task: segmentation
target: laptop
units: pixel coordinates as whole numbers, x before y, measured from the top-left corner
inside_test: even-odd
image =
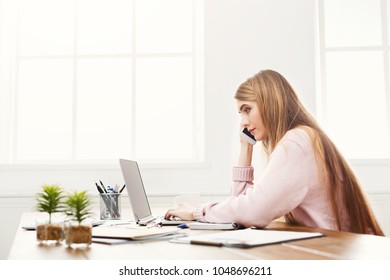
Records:
[[[186,221],[175,218],[171,220],[167,220],[160,217],[153,216],[151,211],[150,206],[145,190],[138,164],[136,161],[134,161],[123,159],[119,159],[122,172],[125,182],[130,202],[132,208],[135,221],[140,225],[146,225],[157,221],[163,225],[181,225],[179,224],[194,222],[192,221]]]

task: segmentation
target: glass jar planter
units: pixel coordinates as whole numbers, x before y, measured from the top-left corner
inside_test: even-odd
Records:
[[[48,220],[37,220],[36,223],[36,234],[37,240],[40,244],[49,245],[55,244],[59,244],[63,241],[64,235],[64,231],[63,222],[53,222],[49,223]]]
[[[80,223],[76,221],[67,221],[64,228],[65,238],[66,245],[71,248],[76,248],[89,247],[92,241],[92,224],[89,222],[82,222]]]

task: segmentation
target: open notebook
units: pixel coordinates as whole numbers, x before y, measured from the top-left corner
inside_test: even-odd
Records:
[[[171,242],[178,243],[192,244],[221,246],[245,248],[264,245],[281,243],[291,241],[325,236],[321,233],[315,232],[298,232],[290,231],[268,230],[250,229],[235,230],[233,231],[226,231],[214,233],[201,234],[187,237],[183,237],[170,240]]]

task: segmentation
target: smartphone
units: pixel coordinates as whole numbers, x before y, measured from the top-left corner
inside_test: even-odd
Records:
[[[247,128],[244,128],[241,133],[241,137],[242,137],[252,145],[255,145],[256,144],[256,140],[254,136],[249,132]]]

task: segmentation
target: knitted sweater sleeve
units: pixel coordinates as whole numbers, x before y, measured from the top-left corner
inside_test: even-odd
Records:
[[[283,138],[270,156],[269,162],[260,180],[253,186],[253,167],[237,167],[233,168],[233,182],[232,195],[223,201],[205,204],[195,209],[194,214],[195,219],[202,222],[219,223],[225,223],[234,222],[239,223],[247,227],[254,226],[260,228],[267,226],[271,221],[282,216],[296,208],[304,199],[308,191],[310,172],[310,166],[305,155],[304,148],[294,137],[294,132],[288,136]]]

